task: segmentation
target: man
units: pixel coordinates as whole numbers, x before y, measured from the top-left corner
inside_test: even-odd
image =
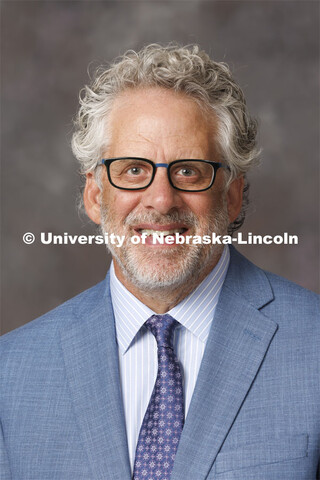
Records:
[[[183,48],[151,45],[136,53],[131,51],[110,67],[100,70],[82,97],[72,146],[86,180],[83,199],[88,216],[105,232],[124,238],[123,246],[110,245],[113,261],[106,280],[35,321],[3,337],[1,366],[3,382],[1,392],[2,452],[1,479],[31,480],[60,479],[179,480],[246,479],[316,479],[319,459],[319,335],[318,296],[252,265],[232,248],[213,242],[189,243],[185,240],[230,233],[243,223],[243,194],[247,192],[246,173],[256,161],[255,126],[246,109],[243,94],[226,65],[214,62],[196,47]]]

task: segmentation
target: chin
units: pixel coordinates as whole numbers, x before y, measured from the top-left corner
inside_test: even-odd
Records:
[[[198,279],[206,270],[210,271],[217,262],[222,252],[221,246],[182,246],[180,245],[175,248],[165,248],[160,251],[154,252],[148,252],[129,249],[122,253],[112,252],[113,256],[117,262],[125,278],[142,291],[146,291],[170,289],[175,289],[193,282]]]

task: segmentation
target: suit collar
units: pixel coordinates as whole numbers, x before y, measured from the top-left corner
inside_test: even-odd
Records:
[[[107,276],[107,282],[103,282],[82,296],[73,313],[73,320],[61,331],[61,339],[66,371],[75,413],[83,443],[91,466],[94,478],[99,479],[129,480],[131,478],[125,425],[119,378],[118,354],[115,333],[115,329]]]
[[[274,300],[274,295],[269,281],[264,271],[253,264],[236,250],[232,245],[230,248],[230,263],[229,268],[224,285],[224,287],[230,289],[233,293],[237,295],[257,309],[260,309],[269,303]]]
[[[179,445],[172,474],[172,480],[183,480],[187,478],[195,478],[205,480],[226,437],[252,385],[277,328],[277,324],[262,314],[259,310],[273,299],[273,293],[264,272],[258,269],[233,249],[231,249],[231,262],[224,285],[221,292],[214,320],[210,332],[194,392]]]

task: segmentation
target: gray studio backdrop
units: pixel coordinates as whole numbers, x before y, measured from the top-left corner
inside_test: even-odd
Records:
[[[79,1],[2,1],[2,26],[1,77],[2,89],[1,125],[2,131],[2,333],[6,332],[31,320],[101,280],[105,275],[110,261],[103,246],[43,245],[38,241],[26,246],[21,239],[25,232],[32,232],[37,236],[42,232],[78,234],[95,233],[95,229],[85,217],[80,218],[76,210],[76,200],[80,184],[70,146],[72,119],[77,107],[78,91],[88,80],[87,70],[113,58],[129,48],[138,49],[147,43],[175,41],[185,44],[197,42],[217,60],[229,63],[246,94],[251,112],[260,119],[260,144],[263,148],[262,164],[251,176],[251,206],[243,232],[274,235],[286,232],[299,235],[299,246],[247,246],[239,249],[259,265],[315,291],[319,290],[318,274],[319,254],[317,247],[318,219],[318,61],[319,3],[304,1],[196,1],[154,1],[117,1],[111,2]]]

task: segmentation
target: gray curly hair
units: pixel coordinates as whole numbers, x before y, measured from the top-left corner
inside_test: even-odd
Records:
[[[152,43],[138,52],[130,50],[110,65],[98,68],[90,85],[85,86],[80,93],[80,107],[75,120],[75,131],[72,138],[72,149],[81,166],[80,173],[85,174],[95,170],[102,155],[108,144],[108,118],[114,99],[123,91],[139,87],[160,87],[184,93],[195,100],[206,111],[213,112],[217,120],[218,127],[215,140],[222,160],[229,166],[231,172],[227,184],[228,186],[238,175],[243,175],[245,180],[243,203],[242,209],[238,217],[229,227],[230,234],[243,224],[248,203],[248,184],[245,173],[257,162],[259,151],[256,144],[257,123],[248,113],[243,92],[232,76],[229,67],[224,63],[214,61],[196,45],[182,47],[175,44],[164,46]]]

